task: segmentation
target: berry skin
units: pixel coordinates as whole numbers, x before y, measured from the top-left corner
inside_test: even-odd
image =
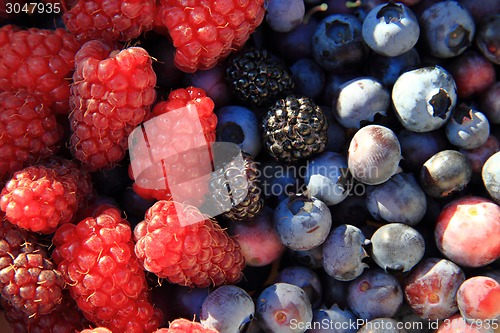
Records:
[[[0,206],[6,217],[10,222],[30,231],[48,234],[54,232],[58,226],[72,221],[79,208],[83,207],[91,192],[90,176],[77,168],[76,164],[70,161],[61,159],[27,167],[17,172],[13,176],[6,184],[1,193]]]
[[[250,35],[263,21],[265,13],[264,0],[253,0],[245,1],[227,0],[223,1],[193,0],[186,1],[176,0],[160,0],[157,7],[157,14],[155,20],[155,29],[161,32],[168,31],[176,48],[174,62],[179,69],[186,72],[193,72],[212,68],[221,60],[228,56],[231,51],[241,49],[248,39]]]
[[[72,134],[70,140],[71,149],[74,156],[90,171],[111,168],[125,157],[125,152],[128,146],[128,136],[136,126],[140,124],[148,112],[156,96],[154,87],[156,83],[156,76],[152,68],[152,61],[148,53],[140,47],[132,47],[117,51],[103,42],[95,40],[84,44],[75,57],[76,69],[73,77],[74,83],[71,88],[70,104],[71,108],[70,123]]]
[[[0,93],[0,132],[4,134],[0,136],[0,154],[3,158],[0,162],[0,179],[10,175],[10,173],[14,172],[34,163],[40,159],[46,158],[54,154],[57,150],[63,135],[63,128],[57,121],[55,116],[50,109],[45,106],[40,99],[32,94],[25,91],[11,92],[8,91]]]
[[[303,0],[268,0],[266,7],[266,20],[269,25],[274,31],[283,32],[290,32],[299,26],[302,22],[305,12],[305,5]]]
[[[73,35],[63,29],[47,30],[32,28],[25,30],[21,30],[17,27],[12,25],[6,25],[0,28],[0,91],[12,91],[25,90],[39,97],[44,105],[56,113],[67,115],[69,111],[68,100],[70,93],[70,80],[74,66],[74,57],[80,46]]]
[[[104,327],[96,327],[98,328],[89,329],[85,329],[80,332],[81,333],[112,333],[112,331]]]
[[[135,252],[147,271],[151,272],[162,278],[167,278],[171,283],[202,288],[212,285],[217,286],[238,282],[242,277],[242,273],[245,263],[238,243],[234,240],[215,222],[204,217],[197,208],[170,201],[160,200],[147,211],[144,220],[137,225],[134,231],[136,241]]]
[[[180,202],[188,201],[189,203],[197,206],[203,202],[208,186],[208,174],[212,172],[211,157],[208,153],[208,147],[215,141],[216,133],[217,117],[214,113],[214,103],[201,88],[191,87],[175,89],[168,95],[168,100],[157,103],[144,124],[145,137],[139,137],[140,140],[145,140],[149,152],[140,152],[141,147],[133,148],[132,164],[128,171],[134,181],[133,188],[139,195],[146,199],[168,200],[173,199]],[[171,187],[179,188],[179,184],[184,183],[181,191],[176,191],[174,199]],[[157,161],[151,164],[149,154],[157,157]],[[145,165],[144,170],[137,170],[136,165]],[[196,181],[196,179],[203,179],[207,181]],[[161,163],[157,162],[161,158]]]
[[[53,241],[55,248],[52,255],[67,283],[71,294],[87,319],[91,321],[96,325],[108,328],[114,332],[125,332],[150,333],[157,329],[161,322],[161,315],[159,311],[154,309],[149,300],[149,293],[144,272],[134,252],[134,244],[132,240],[132,232],[127,221],[122,218],[118,209],[103,205],[97,209],[93,217],[89,217],[76,224],[66,224],[58,228],[54,236]]]
[[[63,14],[63,20],[68,30],[82,43],[94,39],[99,39],[109,41],[128,41],[139,36],[144,32],[152,29],[156,6],[154,0],[139,1],[131,0],[120,1],[116,0],[97,0],[87,1],[79,0],[71,9]]]
[[[180,318],[171,322],[168,329],[169,330],[161,331],[164,330],[163,328],[154,333],[218,333],[218,331],[208,328],[204,327],[202,324],[182,318]]]

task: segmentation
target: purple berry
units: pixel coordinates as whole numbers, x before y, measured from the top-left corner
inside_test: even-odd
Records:
[[[361,276],[349,283],[348,297],[347,299],[349,307],[358,318],[366,320],[370,320],[383,317],[393,317],[397,312],[399,308],[403,303],[403,292],[401,286],[395,277],[378,268],[366,270]]]
[[[333,229],[323,245],[323,267],[326,273],[338,280],[343,281],[351,281],[361,275],[368,266],[364,261],[368,256],[364,248],[368,243],[365,237],[360,229],[351,225],[342,225]]]

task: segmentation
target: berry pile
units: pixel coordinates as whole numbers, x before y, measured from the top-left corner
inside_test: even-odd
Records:
[[[500,7],[498,0],[144,0],[71,0],[7,1],[0,1],[0,327],[1,333],[301,333],[305,332],[378,333],[500,333]]]

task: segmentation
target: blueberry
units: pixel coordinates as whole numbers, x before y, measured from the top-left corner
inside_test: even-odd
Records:
[[[438,152],[446,149],[447,145],[445,136],[439,130],[420,133],[403,129],[398,135],[402,150],[403,160],[405,167],[413,171],[419,170],[428,159]]]
[[[348,296],[347,301],[351,310],[359,319],[370,320],[383,317],[393,317],[397,312],[403,301],[403,293],[401,285],[395,277],[377,268],[366,270],[361,276],[349,283]]]
[[[303,333],[306,329],[306,324],[312,320],[312,308],[308,297],[303,289],[297,286],[286,283],[275,283],[262,291],[256,302],[256,317],[259,324],[266,333]]]
[[[344,224],[333,229],[326,240],[323,244],[323,267],[326,273],[338,280],[343,281],[350,281],[360,276],[368,265],[362,261],[368,257],[368,255],[363,246],[367,245],[367,240],[360,229],[354,226]]]
[[[488,120],[484,114],[464,104],[462,104],[455,109],[451,118],[445,128],[445,132],[448,139],[455,146],[466,149],[473,149],[478,147],[485,143],[489,136],[490,132],[490,128]]]
[[[202,303],[200,317],[200,321],[204,327],[216,330],[221,333],[227,333],[240,332],[242,328],[250,322],[254,316],[255,308],[254,302],[247,292],[241,288],[233,285],[226,285],[218,288],[209,294]]]
[[[235,105],[221,107],[216,113],[218,120],[216,131],[218,141],[231,142],[239,145],[241,149],[254,157],[258,155],[262,147],[259,121],[254,112],[247,108]]]
[[[325,146],[325,151],[338,152],[343,152],[345,148],[346,140],[346,131],[344,127],[340,125],[334,117],[333,113],[330,108],[326,106],[322,106],[328,122],[328,127],[327,134],[328,138],[326,148]]]
[[[317,308],[320,304],[322,299],[322,286],[318,276],[314,271],[308,268],[299,266],[289,266],[281,270],[277,275],[274,282],[280,282],[287,283],[298,286],[303,289],[306,293],[311,303],[313,308]]]
[[[291,31],[301,23],[305,13],[305,5],[303,0],[267,0],[266,12],[267,10],[266,21],[273,30],[281,32],[287,32]]]
[[[302,185],[302,181],[296,167],[282,163],[273,159],[271,160],[264,160],[262,163],[260,179],[260,186],[267,203],[271,205],[276,205],[287,198],[292,194],[297,193]]]
[[[143,198],[139,195],[130,187],[123,190],[119,196],[119,201],[121,205],[124,209],[128,217],[133,216],[138,218],[143,219],[146,212],[155,202],[155,200],[149,200]]]
[[[484,165],[482,169],[482,177],[484,185],[489,194],[496,203],[500,204],[500,167],[499,169],[500,161],[500,152],[497,152],[489,158]]]
[[[323,285],[323,302],[326,307],[331,307],[336,304],[340,307],[344,309],[348,309],[347,303],[348,287],[350,283],[349,281],[342,281],[338,280],[327,274],[323,271],[320,277],[322,281]]]
[[[500,13],[489,17],[482,21],[478,31],[475,38],[477,46],[483,55],[490,61],[500,66],[500,36],[498,32],[500,31]]]
[[[421,188],[412,173],[400,173],[395,175],[385,183],[372,187],[368,187],[367,191],[366,202],[367,207],[373,217],[377,220],[381,220],[389,222],[400,222],[412,226],[418,224],[424,216],[427,208],[427,204],[425,192]]]
[[[445,197],[455,192],[462,190],[470,181],[472,174],[472,169],[470,164],[465,155],[455,150],[445,150],[439,152],[434,155],[424,163],[420,171],[419,179],[423,189],[429,195],[436,198]]]
[[[372,249],[371,256],[375,263],[385,270],[390,270],[406,272],[410,270],[423,258],[425,250],[425,242],[423,237],[418,231],[407,225],[400,223],[389,223],[381,227],[375,232],[371,238]]]
[[[393,57],[389,57],[377,54],[370,56],[368,60],[369,66],[368,70],[371,76],[372,76],[385,86],[388,87],[392,86],[400,75],[411,68],[420,65],[420,57],[418,52],[414,47],[408,51],[400,55]]]
[[[374,118],[376,114],[386,115],[390,102],[390,96],[388,91],[383,87],[381,83],[374,79],[369,77],[361,77],[349,81],[340,86],[337,98],[333,102],[333,110],[336,118],[340,124],[347,128],[360,128],[362,122],[373,122]]]
[[[475,32],[475,24],[470,12],[459,3],[455,1],[448,0],[436,3],[426,8],[420,17],[423,38],[431,55],[441,58],[450,58],[458,55],[465,51],[471,45]]]
[[[298,251],[290,250],[290,248],[288,252],[293,261],[302,266],[307,267],[313,269],[317,269],[322,268],[322,246],[318,246],[309,250]]]
[[[407,331],[403,328],[399,322],[392,318],[377,318],[369,321],[364,324],[362,328],[357,333],[407,333]]]
[[[374,8],[368,13],[363,22],[362,33],[364,40],[371,49],[377,53],[391,57],[398,56],[410,50],[417,43],[420,33],[420,28],[416,17],[410,9],[405,4],[391,2],[379,5]]]
[[[335,222],[338,224],[349,224],[354,225],[359,227],[365,224],[365,222],[371,218],[371,216],[366,206],[365,197],[363,196],[352,195],[347,197],[346,199],[337,205],[331,207],[332,214],[335,218]],[[362,186],[361,191],[365,191],[366,186],[361,184]],[[353,193],[356,193],[356,185],[353,190]]]
[[[306,332],[311,333],[356,333],[357,331],[355,323],[357,322],[357,318],[353,313],[348,310],[344,310],[340,309],[338,305],[334,304],[331,308],[327,309],[318,309],[313,312],[313,319],[311,323],[311,328]]]
[[[120,164],[110,169],[102,170],[97,171],[92,173],[92,180],[95,188],[99,193],[109,195],[114,195],[119,194],[127,188],[131,184],[131,180],[128,174],[128,166],[125,164]]]
[[[451,111],[456,104],[457,98],[457,89],[456,84],[452,76],[445,70],[441,67],[436,65],[431,67],[425,67],[405,72],[396,81],[393,87],[392,94],[392,99],[396,115],[403,126],[409,130],[416,132],[425,132],[437,129],[445,125],[451,115]]]
[[[322,244],[328,235],[332,224],[332,216],[326,204],[319,200],[313,197],[309,198],[301,194],[293,195],[281,202],[275,209],[273,219],[278,234],[283,244],[287,247],[293,250],[309,250]]]
[[[480,110],[482,110],[488,118],[489,122],[493,124],[500,124],[500,80],[488,88],[488,90],[482,95],[482,99],[480,101],[480,106],[481,106]]]
[[[325,74],[323,70],[314,60],[308,58],[304,58],[297,61],[289,68],[293,80],[295,84],[295,89],[296,93],[312,98],[318,98],[322,93],[325,82]]]
[[[401,148],[398,139],[392,130],[384,126],[376,125],[368,125],[357,131],[351,140],[348,151],[348,166],[350,171],[354,178],[363,183],[369,185],[375,185],[383,183],[396,173],[401,159]]]
[[[312,17],[308,21],[304,21],[293,30],[289,32],[283,33],[271,31],[272,43],[275,48],[273,50],[283,58],[291,61],[295,61],[312,56],[312,37],[315,31],[319,21],[316,18]]]
[[[196,72],[196,74],[192,73],[185,74],[184,86],[194,86],[202,89],[206,92],[207,96],[211,98],[218,107],[221,107],[227,105],[231,102],[231,95],[229,87],[225,78],[225,68],[219,65],[210,69]]]
[[[361,34],[362,23],[354,16],[346,14],[333,14],[323,19],[318,25],[313,36],[312,43],[313,57],[322,67],[328,71],[345,71],[362,62],[365,58],[367,54],[367,49],[363,41]]]
[[[350,176],[346,159],[342,154],[333,152],[324,152],[314,158],[308,163],[304,179],[308,195],[316,198],[322,201],[328,206],[338,204],[348,196],[350,188]]]

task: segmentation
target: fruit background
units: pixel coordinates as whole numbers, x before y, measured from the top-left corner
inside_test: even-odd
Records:
[[[197,332],[218,333],[366,332],[377,333],[449,332],[498,333],[500,324],[500,7],[498,0],[405,0],[400,2],[376,0],[74,0],[16,1],[0,0],[0,332],[157,333]],[[215,157],[219,143],[231,143],[242,152],[221,164]]]

